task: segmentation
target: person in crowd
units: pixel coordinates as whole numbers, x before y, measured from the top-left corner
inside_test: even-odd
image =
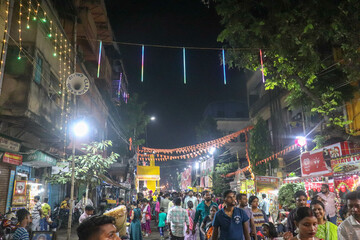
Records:
[[[213,222],[213,234],[212,239],[218,239],[219,231],[220,228],[220,240],[243,240],[245,236],[245,240],[250,240],[250,237],[248,224],[249,218],[244,210],[240,208],[236,207],[236,197],[234,191],[230,190],[226,190],[223,195],[224,199],[225,207],[216,213]]]
[[[281,236],[279,239],[278,234],[275,225],[273,223],[269,222],[270,223],[264,223],[262,226],[262,231],[264,236],[264,240],[282,240]]]
[[[315,216],[314,212],[308,207],[298,207],[296,210],[295,215],[295,219],[294,217],[295,224],[298,230],[298,235],[296,236],[292,236],[294,235],[290,232],[286,232],[283,237],[284,240],[320,240],[316,236],[318,226],[317,219]]]
[[[89,197],[86,200],[86,193],[83,193],[82,199],[74,206],[81,211],[82,212],[83,212],[86,206],[89,205],[94,206],[93,203]]]
[[[158,224],[159,219],[159,215],[161,207],[160,206],[161,202],[161,198],[159,197],[158,196],[155,206],[155,219]]]
[[[119,198],[119,202],[118,200],[119,204],[120,205],[125,205],[125,200],[123,198]]]
[[[164,208],[164,212],[167,213],[168,213],[168,207],[170,200],[169,201],[170,194],[168,193],[166,193],[160,203],[160,208]]]
[[[359,240],[360,238],[360,191],[355,191],[347,194],[345,200],[346,198],[346,203],[348,207],[348,211],[350,212],[350,216],[349,216],[339,225],[338,230],[338,239],[341,240]]]
[[[85,208],[85,209],[84,213],[80,216],[79,221],[80,224],[86,219],[92,216],[93,214],[94,216],[94,210],[95,210],[93,206],[91,205],[87,205]]]
[[[311,201],[318,200],[324,202],[324,201],[317,193],[316,195],[312,197]]]
[[[104,213],[106,211],[107,207],[107,199],[105,194],[103,194],[102,197],[99,202],[99,210],[100,214]]]
[[[15,240],[29,240],[29,234],[26,228],[30,223],[31,221],[30,212],[25,209],[19,209],[16,214],[19,225],[14,234],[12,239]]]
[[[251,207],[251,211],[253,215],[256,232],[256,233],[261,232],[262,232],[262,226],[263,224],[268,222],[268,219],[264,211],[263,210],[258,208],[259,204],[259,200],[258,197],[254,196],[250,196],[249,200],[249,204]]]
[[[184,200],[184,208],[188,207],[188,202],[191,201],[192,201],[194,208],[195,210],[198,204],[198,201],[196,197],[194,195],[193,190],[190,190]]]
[[[349,215],[350,217],[347,204],[345,204],[340,208],[339,213],[339,214],[343,222]]]
[[[64,210],[69,210],[70,208],[69,202],[70,198],[69,194],[68,196],[67,194],[64,199],[61,203],[60,208]]]
[[[323,202],[318,200],[315,200],[311,202],[310,206],[316,217],[318,221],[318,227],[316,235],[317,238],[328,240],[337,240],[337,226],[335,225],[331,222],[326,220],[326,217],[325,206]]]
[[[166,225],[166,218],[167,214],[165,212],[164,208],[160,208],[160,212],[158,217],[159,221],[158,222],[158,226],[160,234],[161,240],[165,239],[164,238],[164,228]]]
[[[141,214],[140,204],[141,206],[140,201],[136,202],[133,202],[132,205],[134,207],[132,213],[130,217],[131,221],[130,230],[130,240],[142,240],[141,224],[142,212]]]
[[[113,217],[103,215],[99,216],[96,215],[86,219],[81,223],[77,229],[77,233],[79,240],[94,240],[92,239],[101,240],[120,240],[116,233],[115,220]]]
[[[283,233],[287,231],[287,218],[285,213],[282,213],[279,211],[276,222],[276,225],[275,225],[280,236],[282,236]]]
[[[336,194],[332,192],[330,192],[329,187],[330,186],[326,184],[322,184],[321,191],[322,192],[317,195],[320,197],[324,200],[325,210],[326,213],[329,218],[330,222],[331,222],[336,225],[337,223],[336,204]]]
[[[297,233],[295,232],[296,228],[295,219],[295,214],[297,210],[297,208],[301,207],[305,207],[306,205],[307,200],[307,196],[305,192],[301,190],[298,190],[294,195],[295,200],[296,208],[291,211],[288,216],[287,227],[289,232],[290,231],[295,237]]]
[[[218,202],[217,200],[218,207],[219,205],[219,210],[224,208],[224,200],[222,198],[219,198]]]
[[[194,225],[201,224],[204,218],[210,214],[210,210],[213,205],[215,205],[218,209],[218,204],[212,201],[211,200],[211,195],[209,191],[205,190],[204,192],[203,190],[203,196],[204,200],[197,206],[196,211],[194,222]],[[201,230],[199,234],[200,236],[200,240],[204,240],[205,239],[203,233],[202,235]],[[193,230],[193,233],[195,233],[195,227]]]
[[[32,228],[31,226],[32,231],[39,231],[40,229],[40,223],[42,212],[42,205],[40,201],[40,196],[35,196],[34,199],[35,204],[31,212],[32,222]]]
[[[204,218],[200,227],[200,230],[204,237],[204,239],[208,240],[211,239],[212,234],[213,230],[209,230],[212,228],[212,223],[215,215],[218,210],[218,208],[214,205],[212,205],[210,210],[210,214]]]
[[[201,193],[198,193],[196,196],[199,204],[200,203],[203,201]]]
[[[51,208],[49,204],[48,203],[48,198],[44,198],[44,201],[41,207],[42,212],[41,216],[40,225],[40,230],[43,231],[47,231],[48,229],[48,220],[51,214]]]
[[[192,229],[193,231],[194,227],[196,232],[196,225],[194,225],[194,222],[196,210],[193,209],[193,203],[192,201],[188,201],[187,204],[188,206],[187,211],[186,209],[189,219],[189,233],[184,233],[185,237],[185,240],[196,240],[196,233],[193,233]]]
[[[240,193],[236,195],[236,198],[238,205],[239,208],[243,209],[249,218],[250,219],[249,224],[249,232],[251,237],[255,240],[257,240],[256,229],[253,215],[251,210],[252,209],[248,207],[248,202],[247,195],[245,194]]]
[[[184,240],[184,228],[186,224],[186,233],[189,233],[189,218],[186,210],[181,207],[181,198],[177,197],[179,198],[174,199],[174,202],[175,206],[169,210],[167,217],[167,221],[169,225],[170,229],[170,240]]]
[[[149,201],[145,198],[143,198],[142,201],[142,222],[141,220],[142,225],[142,229],[145,234],[146,237],[148,237],[151,232],[151,228],[150,224],[151,220],[151,209],[149,203]]]
[[[269,213],[270,204],[267,198],[266,199],[266,194],[262,194],[262,202],[260,204],[260,209],[262,209],[265,213],[268,219],[270,216],[270,211]]]
[[[172,194],[172,199],[169,203],[168,206],[168,210],[170,210],[174,205],[174,200],[180,196],[181,195],[176,192],[175,192],[173,193]],[[181,197],[180,198],[181,200]]]

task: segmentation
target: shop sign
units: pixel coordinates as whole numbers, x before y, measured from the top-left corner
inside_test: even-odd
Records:
[[[333,158],[335,158],[350,154],[354,150],[348,142],[340,142],[335,144],[330,145],[323,148],[308,152],[303,153],[301,156],[301,167],[302,177],[310,176],[323,175],[329,175],[332,173],[331,160]]]
[[[279,178],[275,177],[257,176],[256,179],[256,186],[257,192],[266,192],[275,190],[279,188],[279,182],[280,182]]]
[[[181,186],[182,190],[186,190],[187,188],[187,186],[191,186],[191,175],[192,167],[190,167],[185,170],[185,171],[181,173]]]
[[[21,155],[5,152],[3,156],[3,162],[6,163],[12,164],[15,165],[21,165],[22,163],[23,156]]]
[[[14,141],[12,141],[3,137],[0,136],[0,148],[2,148],[10,151],[19,152],[20,150],[21,144]]]
[[[36,151],[35,153],[29,154],[29,155],[25,157],[25,162],[33,162],[37,161],[38,162],[42,162],[48,164],[52,166],[56,166],[57,160],[54,158],[46,154],[41,152],[42,151]]]
[[[360,170],[360,154],[357,155],[349,156],[341,158],[339,158],[331,160],[331,164],[332,170],[335,176],[337,176],[341,175],[345,173],[359,172]]]

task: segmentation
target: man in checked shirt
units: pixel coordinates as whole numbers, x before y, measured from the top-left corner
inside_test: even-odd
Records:
[[[179,197],[174,200],[175,206],[168,211],[167,220],[168,223],[170,228],[170,239],[173,240],[184,240],[184,223],[186,223],[186,232],[189,233],[189,218],[186,210],[181,207],[181,197],[180,199]]]

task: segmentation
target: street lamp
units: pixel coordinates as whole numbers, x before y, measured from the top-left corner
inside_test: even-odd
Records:
[[[83,137],[88,134],[89,129],[88,125],[85,121],[81,120],[79,121],[74,123],[73,128],[73,133],[74,133],[76,137]]]
[[[300,147],[304,147],[307,143],[307,141],[305,137],[301,136],[297,136],[295,140],[295,144]]]
[[[145,139],[145,146],[149,146],[147,145],[148,143],[147,135],[149,134],[147,134],[148,128],[148,124],[146,124],[145,131],[145,136],[146,134]],[[156,117],[154,116],[150,116],[150,122],[152,122],[156,121]]]
[[[155,116],[151,116],[150,119],[151,121],[155,121],[156,119],[156,117]]]
[[[198,169],[199,169],[199,162],[196,162],[195,164],[195,168]]]
[[[215,147],[211,147],[209,151],[210,154],[213,155],[216,149]]]

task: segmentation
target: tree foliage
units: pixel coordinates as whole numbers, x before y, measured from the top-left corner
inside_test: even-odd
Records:
[[[271,156],[272,152],[270,141],[270,134],[267,126],[265,121],[261,118],[259,118],[253,129],[250,131],[249,154],[250,162],[252,166],[252,169],[255,175],[261,176],[265,176],[268,164],[259,164],[257,167],[256,164],[257,162]],[[272,161],[272,167],[275,168],[277,160]]]
[[[116,160],[119,156],[117,153],[111,152],[109,156],[105,157],[107,148],[112,146],[112,142],[108,140],[100,142],[93,142],[89,144],[85,144],[82,149],[84,154],[75,156],[75,181],[86,184],[95,184],[100,182],[100,176],[104,175],[109,168]],[[72,155],[66,161],[61,163],[62,169],[57,174],[53,174],[50,180],[52,183],[63,184],[71,181],[71,167]]]
[[[288,184],[284,184],[280,187],[278,197],[279,204],[283,206],[282,207],[289,209],[295,209],[296,207],[294,198],[294,194],[298,191],[301,190],[305,191],[305,188],[304,183],[286,183]]]
[[[360,56],[359,51],[360,39],[357,34],[360,30],[360,2],[356,0],[336,1],[327,1],[323,0],[315,1],[273,1],[269,0],[257,1],[217,0],[217,11],[220,16],[224,29],[217,39],[229,47],[226,58],[230,67],[244,68],[252,70],[258,70],[260,65],[259,49],[263,49],[264,61],[264,70],[266,77],[266,89],[282,88],[289,91],[288,101],[291,106],[306,105],[313,113],[322,115],[328,127],[333,129],[332,133],[345,135],[343,129],[349,122],[343,116],[341,109],[344,102],[352,98],[353,88],[350,83],[359,80],[360,62]],[[235,48],[246,48],[241,50]]]
[[[227,173],[236,171],[238,166],[237,162],[233,162],[229,163],[220,163],[215,166],[215,170],[213,174],[213,187],[212,189],[215,195],[220,196],[221,196],[224,191],[228,189],[230,189],[230,185],[228,181],[224,177]]]

